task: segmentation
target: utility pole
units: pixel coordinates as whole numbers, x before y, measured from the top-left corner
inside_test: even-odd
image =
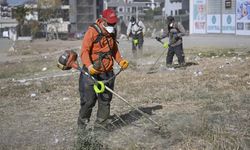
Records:
[[[108,4],[107,0],[104,0],[103,2],[104,6],[103,10],[104,8],[104,10],[108,8]]]
[[[139,17],[138,6],[136,6],[136,7],[136,18],[137,22],[139,18],[138,15]]]

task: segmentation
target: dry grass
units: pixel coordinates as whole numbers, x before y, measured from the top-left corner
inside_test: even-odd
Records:
[[[145,59],[140,58],[137,63],[134,61],[129,69],[123,72],[117,77],[115,91],[130,102],[129,103],[141,109],[162,126],[160,130],[156,128],[154,124],[135,111],[116,97],[113,98],[111,112],[114,117],[112,124],[112,131],[107,134],[99,136],[98,142],[89,135],[84,144],[93,149],[97,148],[104,149],[155,149],[160,150],[171,149],[181,149],[190,150],[197,149],[218,150],[222,149],[233,150],[237,149],[241,150],[250,149],[250,136],[250,105],[249,101],[250,97],[250,77],[249,73],[250,67],[250,63],[248,51],[244,49],[230,50],[232,49],[218,50],[219,53],[214,54],[217,50],[213,49],[203,50],[192,50],[192,54],[187,51],[187,57],[192,58],[200,58],[191,60],[196,61],[200,64],[184,68],[180,68],[172,71],[163,67],[165,58],[163,57],[158,65],[158,72],[147,74],[147,71],[161,52],[159,50],[153,57],[151,49],[146,49],[144,56]],[[1,64],[1,91],[0,112],[1,116],[0,121],[0,149],[74,149],[78,147],[77,138],[78,140],[76,120],[78,116],[79,104],[78,81],[78,74],[75,73],[69,76],[54,78],[46,78],[42,80],[34,80],[23,82],[11,79],[13,78],[18,79],[34,77],[34,73],[41,76],[61,72],[55,70],[55,65],[56,61],[51,57],[47,57],[45,67],[49,69],[43,73],[40,68],[32,66],[43,66],[44,59],[35,60],[28,60],[6,64]],[[95,117],[95,109],[89,128],[91,128]],[[196,71],[201,71],[203,75],[195,75]],[[140,62],[151,60],[151,63],[142,63]],[[229,52],[234,53],[233,55],[225,55]],[[30,94],[36,94],[33,98]]]
[[[201,58],[199,66],[192,66],[184,70],[166,71],[148,75],[141,71],[140,73],[126,72],[124,76],[120,76],[117,80],[117,91],[122,91],[122,94],[135,105],[139,106],[143,104],[146,105],[159,104],[163,106],[163,110],[156,110],[161,114],[153,116],[161,123],[166,126],[171,135],[168,139],[154,141],[157,135],[151,136],[142,136],[143,141],[151,139],[149,143],[152,145],[156,144],[158,149],[178,149],[176,148],[185,149],[249,149],[249,112],[250,106],[248,101],[250,97],[249,90],[249,83],[250,77],[248,72],[250,68],[249,59],[240,59],[227,56],[226,58],[222,57],[214,58]],[[114,100],[115,105],[123,112],[128,108],[121,103],[115,104],[120,100]],[[138,144],[141,141],[133,133],[128,137]],[[195,70],[202,70],[203,74],[200,76],[194,76]],[[151,149],[144,145],[142,149]],[[129,77],[132,80],[124,80]],[[135,128],[130,130],[139,130]],[[129,141],[123,145],[127,145]],[[131,87],[129,89],[125,87]],[[120,139],[116,137],[114,139]]]

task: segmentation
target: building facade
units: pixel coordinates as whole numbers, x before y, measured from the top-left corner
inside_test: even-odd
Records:
[[[116,10],[118,16],[120,20],[122,20],[127,23],[128,23],[131,17],[134,16],[138,20],[139,17],[144,17],[145,15],[145,11],[149,10],[150,9],[154,10],[156,8],[160,7],[160,2],[155,2],[157,1],[152,0],[149,2],[143,1],[127,0],[108,0],[107,3],[107,7]]]
[[[165,11],[165,16],[175,16],[179,15],[179,10],[183,9],[182,8],[182,4],[181,1],[177,1],[165,0],[165,5],[164,9],[165,7],[164,13]]]
[[[69,1],[70,5],[70,16],[71,32],[85,32],[90,24],[92,24],[100,15],[103,9],[103,0],[71,0]]]
[[[250,0],[190,0],[190,33],[193,34],[207,34],[211,33],[224,34],[249,35],[250,35]]]
[[[13,19],[12,16],[12,7],[8,5],[7,1],[6,0],[2,0],[1,2],[0,0],[0,37],[9,38],[13,39],[14,41],[16,38],[17,37],[13,34],[15,34],[15,30],[14,30],[18,23],[17,23],[16,19]]]
[[[70,9],[69,0],[51,0],[47,2],[47,3],[43,1],[37,0],[38,4],[37,9],[38,11],[37,16],[39,22],[44,25],[44,32],[47,32],[56,31],[60,33],[68,33],[69,31],[70,20],[69,15]],[[23,6],[28,6],[33,7],[31,6],[35,4],[29,5],[31,4],[27,5],[27,4]],[[34,12],[35,8],[34,9],[31,14],[35,14],[35,10]],[[48,16],[47,13],[49,10],[50,14]],[[35,18],[36,17],[33,17],[33,21]]]
[[[165,0],[165,5],[163,11],[164,17],[166,20],[167,16],[174,16],[175,20],[179,22],[181,22],[185,29],[185,30],[189,30],[189,0]]]

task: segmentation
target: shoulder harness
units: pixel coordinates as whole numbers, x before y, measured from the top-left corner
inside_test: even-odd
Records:
[[[91,24],[93,25],[89,25],[92,27],[98,32],[98,36],[97,37],[94,41],[93,44],[99,43],[100,47],[102,47],[101,39],[104,38],[106,39],[109,49],[109,51],[107,52],[100,52],[96,53],[98,54],[98,60],[93,63],[94,64],[94,68],[97,69],[101,67],[101,66],[104,67],[102,63],[102,60],[105,59],[109,59],[109,57],[107,56],[111,55],[112,57],[113,52],[109,42],[107,38],[103,33],[100,27],[95,23]],[[116,42],[117,42],[115,38],[116,32],[115,33],[113,37],[112,35],[112,39]]]
[[[100,27],[95,23],[93,23],[93,24],[89,26],[93,27],[98,33],[98,35],[94,42],[95,43],[96,43],[100,42],[102,38],[105,36],[102,31]],[[100,43],[100,44],[101,44],[102,43]]]

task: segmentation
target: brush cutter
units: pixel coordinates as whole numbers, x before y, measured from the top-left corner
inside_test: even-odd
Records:
[[[68,70],[72,68],[76,69],[83,73],[91,79],[94,83],[94,91],[98,94],[102,93],[106,90],[105,89],[107,90],[118,97],[121,100],[131,107],[137,111],[147,119],[159,127],[159,130],[161,126],[155,121],[151,119],[148,115],[139,109],[130,104],[128,101],[119,95],[107,86],[105,85],[103,81],[99,81],[97,80],[87,72],[82,69],[79,65],[78,61],[77,60],[77,53],[72,50],[66,50],[59,58],[57,66],[59,68],[62,70]],[[113,78],[119,74],[122,70],[121,68],[120,70]]]
[[[166,51],[165,50],[165,49],[164,50],[159,56],[151,67],[150,67],[148,72],[146,73],[148,74],[152,73],[152,71],[157,63]],[[164,48],[169,48],[168,47],[168,44],[163,42],[158,38],[156,37],[155,39],[163,45],[164,45]]]

